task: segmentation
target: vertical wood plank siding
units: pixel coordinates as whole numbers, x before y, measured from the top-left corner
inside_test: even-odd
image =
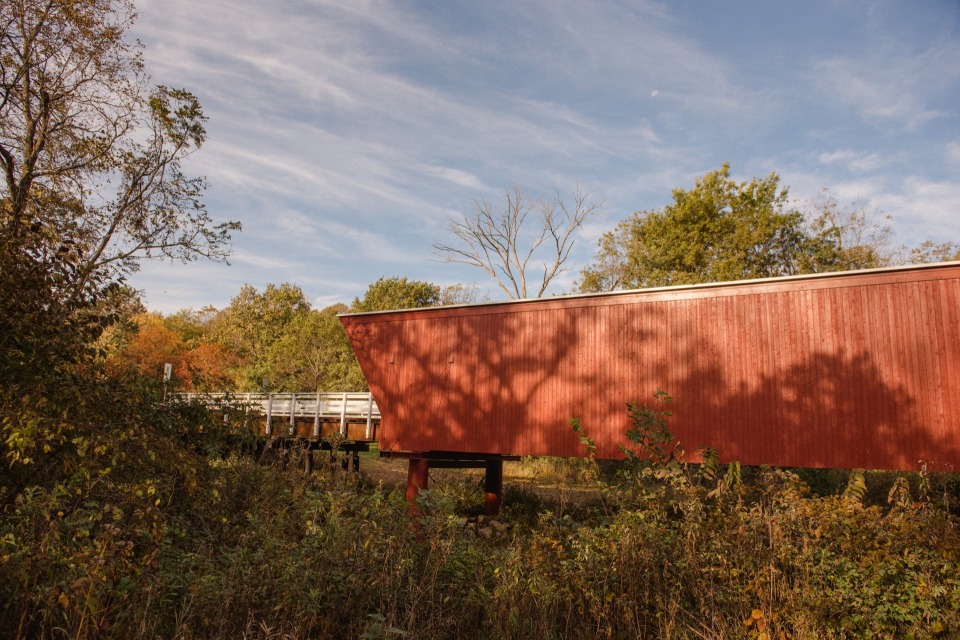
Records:
[[[923,460],[931,470],[960,470],[960,264],[944,265],[528,301],[345,316],[341,318],[382,414],[381,447],[385,450],[579,456],[585,453],[567,422],[576,416],[596,443],[599,457],[617,458],[628,427],[627,401],[649,402],[659,387],[673,396],[671,427],[688,453],[702,445],[717,448],[723,460],[791,466],[917,469]]]

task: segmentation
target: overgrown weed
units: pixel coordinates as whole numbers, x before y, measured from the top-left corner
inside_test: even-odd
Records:
[[[700,465],[688,465],[666,426],[665,406],[658,396],[652,406],[634,406],[636,432],[628,437],[625,463],[616,474],[595,473],[597,503],[567,504],[519,483],[507,484],[499,527],[466,523],[482,500],[481,487],[473,480],[440,482],[421,494],[419,517],[412,519],[403,495],[321,464],[309,477],[299,464],[258,465],[247,455],[217,456],[216,450],[190,444],[216,426],[185,430],[174,406],[159,418],[144,417],[144,430],[121,431],[113,447],[70,462],[72,471],[51,483],[52,474],[22,488],[6,485],[0,528],[0,632],[4,637],[155,638],[263,638],[338,637],[773,638],[950,637],[960,633],[960,535],[942,490],[952,479],[895,476],[882,500],[875,497],[873,474],[847,475],[831,492],[813,491],[800,473],[722,464],[707,450]],[[659,447],[649,448],[651,432]]]

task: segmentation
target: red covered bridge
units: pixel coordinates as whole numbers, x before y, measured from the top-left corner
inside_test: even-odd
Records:
[[[567,421],[576,416],[596,443],[598,457],[617,458],[629,424],[625,402],[650,400],[659,387],[673,395],[671,429],[688,452],[702,445],[718,449],[722,460],[782,466],[906,469],[960,470],[960,262],[921,266],[404,311],[344,315],[341,319],[381,412],[381,451],[411,458],[411,485],[424,483],[427,465],[470,459],[497,473],[496,461],[511,455],[582,456],[585,452]],[[490,489],[498,489],[498,479],[487,477]]]

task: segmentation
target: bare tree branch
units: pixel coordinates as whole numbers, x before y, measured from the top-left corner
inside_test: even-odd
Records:
[[[563,272],[574,242],[575,233],[590,216],[600,211],[603,202],[591,200],[590,194],[578,184],[569,205],[558,189],[552,201],[540,196],[529,197],[517,186],[505,191],[502,208],[496,209],[482,196],[472,202],[470,208],[459,216],[451,217],[447,230],[459,241],[451,244],[440,242],[433,244],[434,254],[442,262],[467,264],[481,269],[494,280],[510,299],[528,298],[532,288],[528,289],[530,271],[536,265],[542,265],[542,271],[536,289],[536,297],[542,297],[552,281]],[[534,227],[530,219],[533,214],[540,223]]]

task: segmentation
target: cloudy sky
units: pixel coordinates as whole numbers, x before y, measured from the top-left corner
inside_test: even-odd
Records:
[[[405,276],[438,284],[477,283],[499,297],[482,271],[435,261],[431,244],[446,239],[447,220],[482,195],[494,201],[515,184],[530,193],[571,190],[578,181],[605,200],[604,212],[579,235],[567,275],[551,292],[569,291],[580,268],[593,258],[597,237],[634,211],[663,207],[675,186],[691,187],[696,177],[729,162],[737,180],[778,173],[799,206],[828,189],[842,204],[857,200],[873,211],[893,215],[897,242],[960,240],[960,5],[954,0],[768,2],[521,0],[398,2],[387,0],[137,0],[140,16],[133,33],[142,41],[153,83],[187,88],[199,97],[209,118],[207,145],[188,161],[187,172],[209,178],[206,205],[214,218],[241,220],[230,265],[149,263],[132,279],[152,309],[170,313],[184,307],[225,306],[244,284],[297,283],[316,307],[350,301],[380,276]]]

